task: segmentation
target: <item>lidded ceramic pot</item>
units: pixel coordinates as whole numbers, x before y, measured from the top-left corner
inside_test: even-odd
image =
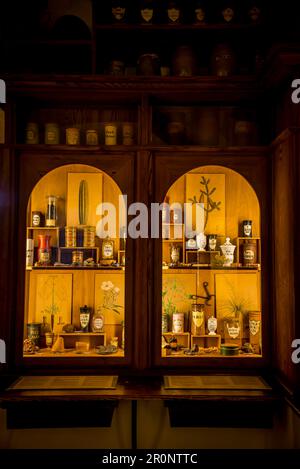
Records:
[[[206,244],[207,242],[206,237],[204,233],[199,233],[196,237],[197,247],[199,251],[205,251]]]
[[[225,243],[222,245],[221,246],[222,254],[225,256],[226,260],[224,264],[225,267],[230,267],[234,261],[234,254],[236,247],[236,246],[231,243],[229,237],[227,237]]]
[[[145,53],[139,57],[137,65],[138,65],[138,74],[144,76],[151,76],[160,75],[160,61],[158,55],[154,53]]]

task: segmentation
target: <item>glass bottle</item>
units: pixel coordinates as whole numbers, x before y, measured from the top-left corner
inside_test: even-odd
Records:
[[[55,227],[57,222],[57,201],[58,197],[56,196],[50,195],[48,196],[47,197],[47,202],[46,221],[46,226],[49,227]]]
[[[50,242],[51,236],[49,235],[39,235],[38,238],[38,261],[39,265],[50,265],[51,263],[51,251]]]
[[[112,260],[114,256],[114,241],[107,237],[102,243],[102,260]]]
[[[45,336],[45,334],[51,332],[51,328],[50,324],[47,323],[47,317],[45,316],[43,316],[43,322],[41,326],[41,336]]]
[[[101,332],[103,331],[104,323],[104,316],[102,313],[101,307],[98,307],[92,318],[92,332],[97,333],[97,332]]]

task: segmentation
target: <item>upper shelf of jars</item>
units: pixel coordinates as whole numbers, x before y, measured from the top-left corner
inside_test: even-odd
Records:
[[[271,43],[269,28],[276,32],[276,12],[270,9],[269,2],[252,1],[243,3],[231,1],[202,2],[164,1],[139,1],[108,0],[104,1],[94,1],[89,20],[74,14],[67,14],[55,20],[45,19],[45,11],[26,22],[26,11],[15,31],[7,31],[4,35],[2,71],[15,72],[61,74],[67,73],[96,74],[131,77],[135,75],[167,76],[214,75],[214,63],[221,51],[223,59],[229,54],[231,74],[254,74],[260,71],[266,53]],[[180,60],[190,61],[189,65],[182,70],[178,70]],[[284,21],[280,17],[281,27]],[[202,32],[208,36],[198,35]]]

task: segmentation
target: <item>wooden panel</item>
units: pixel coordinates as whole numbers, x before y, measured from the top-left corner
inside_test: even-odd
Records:
[[[73,293],[72,316],[73,322],[78,329],[80,328],[80,322],[79,318],[80,308],[86,305],[93,308],[94,304],[94,271],[82,270],[78,271],[74,270],[73,273]]]
[[[271,390],[270,386],[268,386],[262,378],[258,376],[241,376],[227,375],[209,376],[202,375],[198,376],[164,376],[164,385],[165,389],[232,389],[255,390]]]
[[[28,318],[28,322],[34,322],[43,323],[43,316],[46,316],[48,324],[51,324],[51,315],[54,314],[54,327],[58,322],[58,318],[61,317],[63,323],[67,324],[71,323],[72,297],[72,273],[61,273],[57,272],[53,273],[43,273],[31,271],[30,280],[29,305]]]
[[[100,216],[96,214],[98,205],[102,202],[102,173],[90,173],[86,169],[86,171],[79,173],[68,172],[67,201],[67,207],[66,211],[67,223],[68,226],[87,225],[96,227],[97,223],[100,219]],[[83,183],[85,186],[85,197],[81,199],[87,215],[80,221],[79,206],[80,188]]]
[[[210,295],[214,295],[215,295],[215,287],[214,272],[211,270],[200,270],[200,269],[196,271],[197,279],[197,296],[207,297],[207,293],[203,285],[207,283],[206,289],[207,289]],[[216,300],[215,296],[211,296],[213,297],[208,301],[204,308],[205,314],[205,328],[207,332],[207,322],[208,318],[212,316],[216,316],[216,308],[215,306]],[[199,298],[199,303],[205,303],[205,298]],[[219,330],[219,324],[218,327]]]
[[[196,175],[212,175],[214,174],[225,175],[225,196],[220,198],[225,199],[225,211],[226,217],[223,232],[218,234],[226,235],[234,239],[240,235],[239,231],[239,227],[244,219],[249,219],[253,221],[253,236],[260,236],[260,208],[256,193],[244,177],[241,176],[227,167],[222,167],[214,165],[205,165],[200,168],[191,170],[186,178],[186,197],[187,199],[195,195],[198,197],[200,183],[196,184],[195,188],[191,184],[192,178]],[[170,202],[182,202],[182,192],[185,186],[182,177],[173,183],[167,194],[170,198]],[[208,226],[206,233],[214,233],[215,231]],[[213,220],[214,211],[210,216]]]
[[[117,376],[43,376],[22,376],[7,389],[10,390],[19,390],[50,389],[54,390],[55,389],[116,389],[117,381]]]
[[[46,196],[50,194],[58,195],[58,226],[73,225],[78,225],[77,221],[71,219],[67,220],[68,179],[68,173],[97,173],[102,175],[103,182],[99,190],[100,190],[101,195],[100,199],[115,204],[118,208],[118,198],[120,191],[112,179],[98,169],[89,165],[78,164],[66,165],[55,169],[55,171],[46,174],[36,185],[33,190],[31,195],[29,208],[30,212],[35,210],[45,213],[46,207]],[[30,213],[27,221],[28,225],[30,221]],[[75,201],[75,207],[77,207],[77,203]]]
[[[234,317],[236,309],[241,311],[243,315],[243,338],[249,340],[248,311],[261,311],[261,299],[260,276],[259,272],[248,273],[242,272],[238,273],[216,273],[215,278],[216,306],[216,313],[218,321],[218,332],[222,333],[223,338],[224,336],[224,319],[230,317]]]
[[[185,202],[191,202],[191,199],[196,198],[197,202],[201,201],[204,205],[204,210],[211,210],[212,208],[207,202],[209,195],[203,195],[203,201],[201,198],[200,191],[205,192],[209,193],[214,190],[214,192],[210,197],[212,201],[218,204],[218,209],[206,214],[204,213],[204,225],[202,229],[205,233],[209,233],[216,234],[220,236],[226,236],[225,229],[226,204],[225,195],[225,174],[214,174],[210,173],[209,175],[202,171],[198,173],[188,174],[185,176],[186,180],[186,191]],[[193,214],[193,228],[196,229],[195,220],[195,214]],[[207,190],[204,182],[204,178],[207,183]]]
[[[273,223],[274,243],[273,247],[274,269],[274,321],[273,325],[274,331],[274,361],[280,376],[286,385],[295,389],[297,382],[299,390],[299,372],[291,359],[291,344],[294,339],[298,338],[296,326],[296,303],[298,295],[295,291],[295,247],[299,242],[298,231],[294,221],[298,219],[299,205],[299,195],[296,190],[299,185],[297,179],[296,161],[299,156],[299,145],[296,141],[296,136],[289,132],[285,132],[277,141],[274,147],[273,164],[273,210],[274,214]]]
[[[105,316],[105,322],[108,324],[119,324],[124,318],[124,300],[125,294],[124,273],[121,271],[117,273],[106,272],[104,273],[95,273],[95,290],[94,305],[96,310],[99,307],[103,308]]]

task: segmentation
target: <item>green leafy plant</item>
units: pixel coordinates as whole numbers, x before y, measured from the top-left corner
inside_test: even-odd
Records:
[[[204,222],[204,231],[206,227],[209,219],[209,215],[215,210],[220,210],[221,201],[215,202],[212,198],[212,196],[216,190],[216,186],[211,189],[209,188],[210,180],[202,176],[200,180],[200,193],[199,200],[194,194],[194,197],[188,200],[194,204],[200,203],[204,205],[204,215],[205,213]]]

